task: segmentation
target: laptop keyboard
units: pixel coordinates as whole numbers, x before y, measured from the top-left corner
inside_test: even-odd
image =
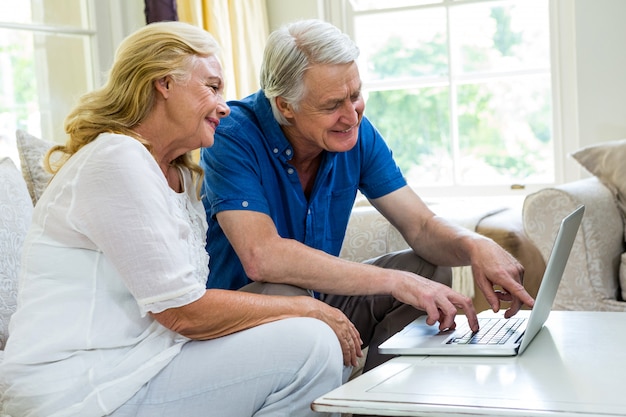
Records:
[[[447,343],[450,344],[504,344],[515,332],[525,320],[524,318],[511,318],[507,319],[497,318],[483,318],[478,320],[480,328],[478,332],[472,332],[466,324],[455,331],[461,336],[450,339]]]

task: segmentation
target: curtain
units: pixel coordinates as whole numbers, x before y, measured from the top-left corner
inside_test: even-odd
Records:
[[[178,21],[176,0],[144,0],[145,8],[144,10],[147,24],[160,21]]]
[[[216,38],[222,49],[221,60],[226,81],[225,96],[227,100],[243,98],[259,89],[259,73],[265,41],[269,34],[269,28],[266,5],[266,0],[176,0],[179,20],[200,26],[207,30]]]

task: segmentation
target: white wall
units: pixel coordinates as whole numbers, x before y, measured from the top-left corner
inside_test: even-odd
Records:
[[[626,138],[626,82],[623,69],[626,65],[626,50],[622,45],[626,35],[626,27],[623,23],[626,12],[626,0],[552,0],[558,7],[552,9],[558,22],[559,32],[552,32],[559,47],[557,53],[561,67],[555,69],[555,76],[560,115],[560,123],[557,127],[557,137],[562,139],[557,148],[562,152],[557,169],[562,168],[564,181],[569,181],[590,175],[568,155],[582,147],[602,142]]]
[[[322,11],[318,6],[319,0],[266,0],[267,4],[269,25],[270,31],[275,30],[283,24],[300,19],[311,18],[323,18]]]
[[[576,59],[580,145],[582,146],[603,141],[626,138],[626,49],[624,45],[626,38],[626,0],[576,0],[575,22],[576,32]]]

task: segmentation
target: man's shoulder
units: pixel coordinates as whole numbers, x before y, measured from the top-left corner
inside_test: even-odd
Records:
[[[229,129],[238,128],[243,125],[257,124],[257,119],[254,107],[254,102],[249,96],[241,100],[232,100],[227,103],[230,109],[230,114],[221,120],[218,129]]]
[[[359,134],[361,139],[372,140],[377,139],[382,137],[379,132],[369,119],[364,115],[360,123],[359,128]]]
[[[277,141],[282,135],[280,127],[274,118],[270,104],[262,91],[260,91],[241,100],[231,101],[228,102],[231,112],[229,116],[221,120],[216,132],[216,144],[226,141],[233,142],[237,142],[237,145],[231,143],[231,146],[252,147],[256,149],[260,146],[270,146],[270,142]]]
[[[258,123],[258,120],[262,120],[263,115],[270,107],[262,90],[260,90],[240,100],[229,100],[227,103],[230,109],[230,115],[222,120],[221,123],[227,124]]]

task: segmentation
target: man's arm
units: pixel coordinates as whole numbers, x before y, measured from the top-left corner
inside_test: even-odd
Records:
[[[494,311],[499,311],[500,301],[510,301],[511,305],[505,315],[509,317],[517,313],[523,304],[533,307],[534,301],[524,288],[522,284],[524,268],[515,258],[490,239],[449,222],[435,215],[413,191],[407,186],[380,198],[372,200],[372,204],[397,228],[416,253],[435,264],[446,266],[456,266],[471,265],[476,282]],[[495,290],[494,285],[503,288]]]
[[[289,284],[325,293],[348,295],[392,294],[397,299],[427,312],[429,325],[439,321],[442,329],[454,326],[454,317],[458,308],[464,309],[471,322],[477,328],[474,308],[469,298],[457,293],[446,286],[409,272],[380,268],[375,266],[344,260],[308,246],[294,240],[280,237],[270,217],[258,212],[239,210],[218,212],[217,219],[221,227],[240,259],[247,275],[255,281]]]

